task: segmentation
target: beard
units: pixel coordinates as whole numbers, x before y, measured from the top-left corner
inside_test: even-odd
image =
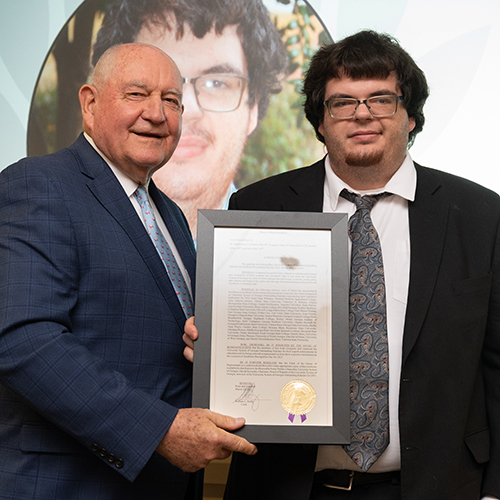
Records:
[[[218,171],[211,174],[200,170],[200,165],[190,165],[189,160],[170,160],[153,178],[162,191],[174,201],[181,206],[186,203],[196,203],[199,208],[208,208],[213,209],[218,208],[221,201],[229,189],[239,166],[239,155],[227,161],[223,158],[217,163]]]
[[[231,143],[232,147],[227,147],[213,155],[217,143],[216,136],[197,124],[192,124],[182,131],[187,135],[202,138],[208,146],[209,158],[204,160],[200,158],[190,159],[176,157],[175,153],[169,161],[157,172],[153,178],[163,192],[182,207],[188,204],[196,204],[198,208],[220,208],[221,199],[225,196],[233,180],[239,165],[246,139],[246,136],[236,137]]]
[[[368,152],[362,153],[347,153],[345,157],[345,162],[348,166],[359,167],[370,167],[379,164],[382,160],[384,153],[382,149],[377,151]]]

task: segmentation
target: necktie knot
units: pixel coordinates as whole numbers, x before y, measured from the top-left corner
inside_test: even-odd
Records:
[[[133,193],[137,196],[138,194],[142,194],[147,195],[147,192],[145,187],[143,186],[138,186],[135,193]]]
[[[139,186],[134,193],[134,195],[137,200],[141,206],[144,204],[148,197],[147,191],[145,187],[143,186]]]
[[[340,194],[340,196],[355,204],[357,210],[364,209],[370,211],[376,203],[382,199],[391,195],[391,193],[384,192],[379,194],[362,196],[351,192],[346,189],[343,189]]]

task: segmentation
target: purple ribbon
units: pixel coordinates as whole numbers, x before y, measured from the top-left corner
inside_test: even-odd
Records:
[[[293,423],[295,415],[291,413],[290,412],[288,419],[289,419],[291,423]],[[300,414],[301,422],[302,424],[306,419],[306,414],[302,414],[301,416]]]

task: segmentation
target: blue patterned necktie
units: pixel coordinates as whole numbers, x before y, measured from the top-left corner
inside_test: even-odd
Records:
[[[370,212],[377,201],[391,194],[387,193],[371,196],[358,196],[344,189],[339,195],[356,204],[356,211],[349,221],[349,235],[352,243],[351,258],[350,303],[349,321],[350,329],[350,408],[351,444],[343,448],[353,461],[365,472],[373,465],[386,448],[389,442],[388,365],[388,349],[386,303],[383,263],[379,238],[371,219]]]
[[[185,314],[189,318],[193,313],[193,309],[191,296],[183,275],[177,264],[174,255],[166,241],[156,222],[154,214],[149,201],[147,192],[145,187],[141,186],[135,191],[134,195],[139,203],[144,220],[150,237],[162,261]]]

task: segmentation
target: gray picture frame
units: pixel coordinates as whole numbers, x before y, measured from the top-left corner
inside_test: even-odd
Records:
[[[285,421],[283,425],[246,425],[235,433],[255,443],[300,443],[323,444],[348,444],[350,440],[349,407],[349,345],[348,320],[349,276],[347,214],[288,212],[199,210],[198,219],[195,323],[199,332],[199,339],[195,342],[193,376],[193,407],[210,408],[211,360],[212,336],[216,334],[212,329],[212,306],[214,255],[214,230],[218,227],[240,228],[323,229],[331,233],[332,338],[332,364],[333,382],[332,386],[333,418],[333,426],[303,426],[291,425]]]

